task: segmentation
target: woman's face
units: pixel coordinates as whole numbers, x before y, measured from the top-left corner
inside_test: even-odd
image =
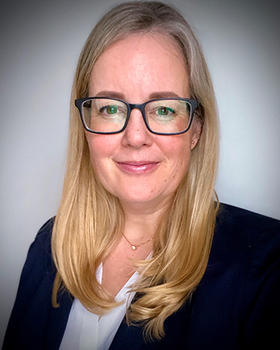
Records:
[[[199,137],[200,127],[196,121],[186,134],[168,136],[151,134],[144,123],[140,110],[133,109],[127,127],[122,133],[110,135],[102,135],[87,133],[92,165],[97,176],[106,189],[111,193],[119,198],[124,207],[146,208],[156,210],[168,203],[188,168],[191,151]],[[152,98],[169,97],[190,97],[188,77],[182,55],[174,42],[168,36],[158,33],[148,34],[133,34],[113,44],[103,52],[95,64],[92,70],[89,87],[89,96],[96,96],[117,97],[130,103],[141,104]]]

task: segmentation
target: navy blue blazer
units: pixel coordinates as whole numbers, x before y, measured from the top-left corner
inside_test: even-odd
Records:
[[[165,320],[166,335],[161,341],[147,342],[143,339],[141,326],[127,326],[124,319],[121,324],[111,345],[110,350],[179,349],[197,350],[208,349],[226,350],[247,349],[280,349],[279,335],[280,329],[280,221],[228,205],[221,205],[218,217],[208,266],[203,278],[190,301],[186,302],[178,311]],[[50,238],[54,219],[50,219],[40,230],[30,248],[22,273],[15,302],[6,332],[3,349],[39,350],[44,349],[54,350],[59,348],[64,333],[73,299],[68,292],[60,293],[59,298],[60,308],[51,307],[52,286],[56,271],[52,261],[50,246]]]

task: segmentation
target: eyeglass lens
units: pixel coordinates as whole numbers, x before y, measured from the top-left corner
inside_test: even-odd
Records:
[[[145,111],[146,121],[150,129],[154,132],[168,134],[182,132],[188,128],[190,121],[190,117],[191,105],[185,100],[175,100],[155,100],[148,102],[145,106]],[[90,99],[83,102],[82,107],[82,116],[87,128],[95,132],[101,132],[108,133],[120,131],[124,126],[128,115],[128,108],[126,104],[121,101],[103,98],[99,99]]]

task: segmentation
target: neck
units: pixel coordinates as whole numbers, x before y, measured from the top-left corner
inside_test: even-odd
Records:
[[[124,230],[123,234],[132,242],[136,244],[147,240],[153,236],[156,230],[161,217],[165,212],[167,207],[167,203],[164,203],[159,207],[148,208],[147,206],[143,207],[142,205],[133,205],[133,206],[122,203],[123,208],[125,215],[125,223]]]

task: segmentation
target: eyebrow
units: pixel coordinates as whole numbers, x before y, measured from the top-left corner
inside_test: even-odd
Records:
[[[176,98],[180,97],[179,95],[174,92],[170,91],[157,91],[159,92],[154,92],[149,95],[149,99],[165,98],[169,98],[176,97]],[[98,92],[95,96],[97,97],[101,97],[116,98],[120,99],[125,100],[125,98],[124,94],[121,93],[116,91],[109,91],[106,90]]]
[[[123,99],[125,98],[123,94],[119,92],[113,91],[101,91],[99,92],[94,96],[99,97],[103,97]]]
[[[153,99],[154,98],[169,98],[176,97],[176,98],[180,97],[179,95],[174,92],[170,91],[158,91],[160,92],[155,92],[149,95],[149,98]]]

